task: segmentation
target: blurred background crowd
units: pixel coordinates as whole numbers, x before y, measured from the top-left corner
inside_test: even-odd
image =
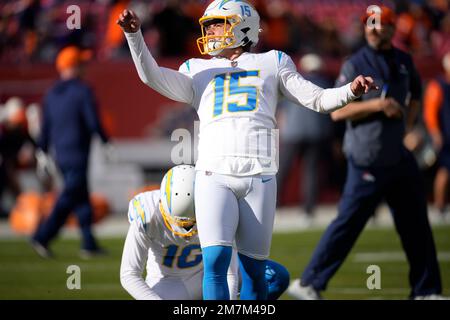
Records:
[[[199,34],[198,19],[203,13],[207,0],[82,0],[75,1],[50,0],[5,0],[0,3],[0,62],[16,64],[41,62],[52,63],[60,48],[69,44],[74,44],[94,50],[96,60],[127,59],[128,53],[121,30],[114,25],[119,12],[128,7],[138,12],[143,22],[143,30],[146,40],[154,55],[168,57],[198,56],[198,52],[195,41]],[[258,47],[260,51],[275,49],[282,50],[290,54],[300,54],[314,52],[323,57],[343,57],[359,48],[364,39],[360,21],[361,12],[375,2],[368,0],[252,0],[261,16],[263,33]],[[394,41],[397,47],[412,52],[415,56],[440,59],[450,49],[450,16],[448,0],[398,0],[383,2],[395,8],[398,15],[396,35]],[[81,29],[69,30],[66,25],[68,6],[75,3],[81,8]]]
[[[57,77],[54,65],[57,54],[63,48],[71,44],[91,51],[92,56],[85,75],[96,95],[101,120],[118,149],[120,167],[110,167],[110,172],[105,174],[107,166],[95,167],[94,189],[102,190],[114,202],[113,209],[120,210],[127,204],[127,197],[134,188],[159,181],[159,178],[148,173],[161,172],[171,166],[170,155],[158,141],[168,141],[174,129],[182,127],[194,130],[192,123],[196,118],[195,112],[187,106],[171,102],[145,87],[137,78],[123,33],[116,23],[117,16],[125,8],[132,8],[141,18],[144,37],[153,54],[162,65],[177,68],[186,58],[199,57],[196,41],[200,31],[198,23],[208,0],[81,0],[73,1],[51,0],[5,0],[0,2],[0,81],[1,139],[0,143],[2,164],[0,193],[8,188],[12,200],[2,202],[3,216],[7,216],[23,188],[18,180],[18,172],[35,169],[37,163],[33,151],[39,131],[39,120],[43,96]],[[374,1],[370,0],[252,0],[261,16],[263,30],[256,51],[281,50],[292,56],[301,73],[325,87],[333,86],[343,60],[364,44],[364,35],[360,17]],[[319,202],[337,202],[345,177],[345,159],[341,150],[345,124],[341,122],[334,123],[328,116],[303,111],[296,113],[288,103],[282,102],[278,114],[282,140],[279,200],[280,205],[303,205],[304,212],[311,213]],[[412,54],[425,86],[429,81],[443,74],[443,58],[450,50],[450,0],[399,0],[395,1],[376,1],[396,9],[397,17],[394,45]],[[414,151],[425,176],[430,200],[433,192],[432,183],[436,170],[436,153],[424,122],[418,123],[415,132],[404,139],[407,146]],[[72,3],[80,7],[81,28],[70,30],[67,26],[67,19],[74,12],[66,10]],[[115,181],[104,179],[113,177],[120,169],[123,174]],[[117,183],[124,188],[126,194],[119,194]],[[128,178],[133,175],[140,176],[135,179]],[[110,189],[102,189],[106,183]]]

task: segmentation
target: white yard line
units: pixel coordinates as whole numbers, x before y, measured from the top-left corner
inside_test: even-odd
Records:
[[[354,295],[360,295],[358,294],[365,295],[369,294],[390,295],[401,295],[408,294],[410,290],[409,288],[382,288],[378,290],[370,290],[366,288],[348,288],[342,287],[344,288],[330,288],[325,291],[327,293],[343,294]]]
[[[367,263],[388,262],[406,262],[406,257],[404,251],[393,251],[389,252],[385,251],[383,252],[368,252],[356,253],[353,258],[353,261],[357,263]],[[445,261],[447,262],[450,261],[450,251],[438,252],[438,260],[442,262]]]
[[[336,205],[322,205],[318,207],[313,219],[306,219],[304,214],[302,214],[300,208],[296,207],[284,208],[278,209],[275,219],[274,228],[274,233],[286,233],[290,232],[322,230],[328,226],[335,217],[337,213],[337,209]],[[125,238],[129,225],[125,215],[112,214],[100,223],[93,226],[95,234],[99,237],[121,237]],[[369,220],[366,228],[373,229],[375,228],[384,229],[393,227],[392,218],[386,206],[381,206],[377,212],[376,219]],[[26,235],[17,234],[11,229],[7,220],[0,220],[0,239],[19,238],[27,238]],[[450,225],[450,221],[446,221],[442,220],[437,212],[430,208],[429,211],[429,217],[432,225]],[[79,238],[79,231],[75,228],[64,228],[61,233],[62,238]]]

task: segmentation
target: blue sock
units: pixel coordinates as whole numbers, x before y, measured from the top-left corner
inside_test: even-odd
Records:
[[[268,288],[265,276],[266,260],[259,260],[251,258],[241,254],[239,254],[240,270],[242,278],[242,284],[240,294],[240,300],[267,300],[268,294]]]
[[[231,259],[232,251],[232,247],[228,246],[210,246],[202,249],[204,270],[203,285],[203,300],[229,300],[230,298],[227,280],[227,274]]]
[[[290,276],[288,270],[282,265],[276,262],[271,260],[267,260],[265,273],[265,277],[268,284],[268,300],[275,300],[279,298],[287,288],[289,285],[290,280]]]

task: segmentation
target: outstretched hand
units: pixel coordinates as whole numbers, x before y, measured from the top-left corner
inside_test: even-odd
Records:
[[[137,32],[140,28],[141,24],[140,20],[136,14],[131,10],[129,10],[125,9],[119,16],[119,17],[116,21],[116,22],[125,32],[129,33],[133,33]]]
[[[371,90],[378,89],[378,86],[375,85],[373,79],[370,77],[365,77],[361,75],[359,75],[359,76],[355,78],[351,84],[351,89],[354,95],[358,97],[365,93],[367,93]]]

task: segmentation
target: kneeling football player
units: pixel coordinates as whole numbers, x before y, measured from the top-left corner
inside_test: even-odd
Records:
[[[158,300],[162,299],[179,300],[202,300],[203,267],[201,249],[196,227],[194,201],[194,185],[195,171],[193,166],[187,165],[180,165],[172,168],[165,175],[162,181],[160,190],[140,193],[129,202],[128,218],[130,225],[124,247],[120,271],[121,284],[134,299]],[[265,275],[268,287],[268,299],[276,299],[282,294],[289,284],[289,274],[285,267],[271,260],[267,260]],[[228,272],[227,280],[231,299],[237,299],[239,283],[246,280],[239,277],[238,256],[235,251]],[[143,272],[146,264],[146,279],[143,278]]]

